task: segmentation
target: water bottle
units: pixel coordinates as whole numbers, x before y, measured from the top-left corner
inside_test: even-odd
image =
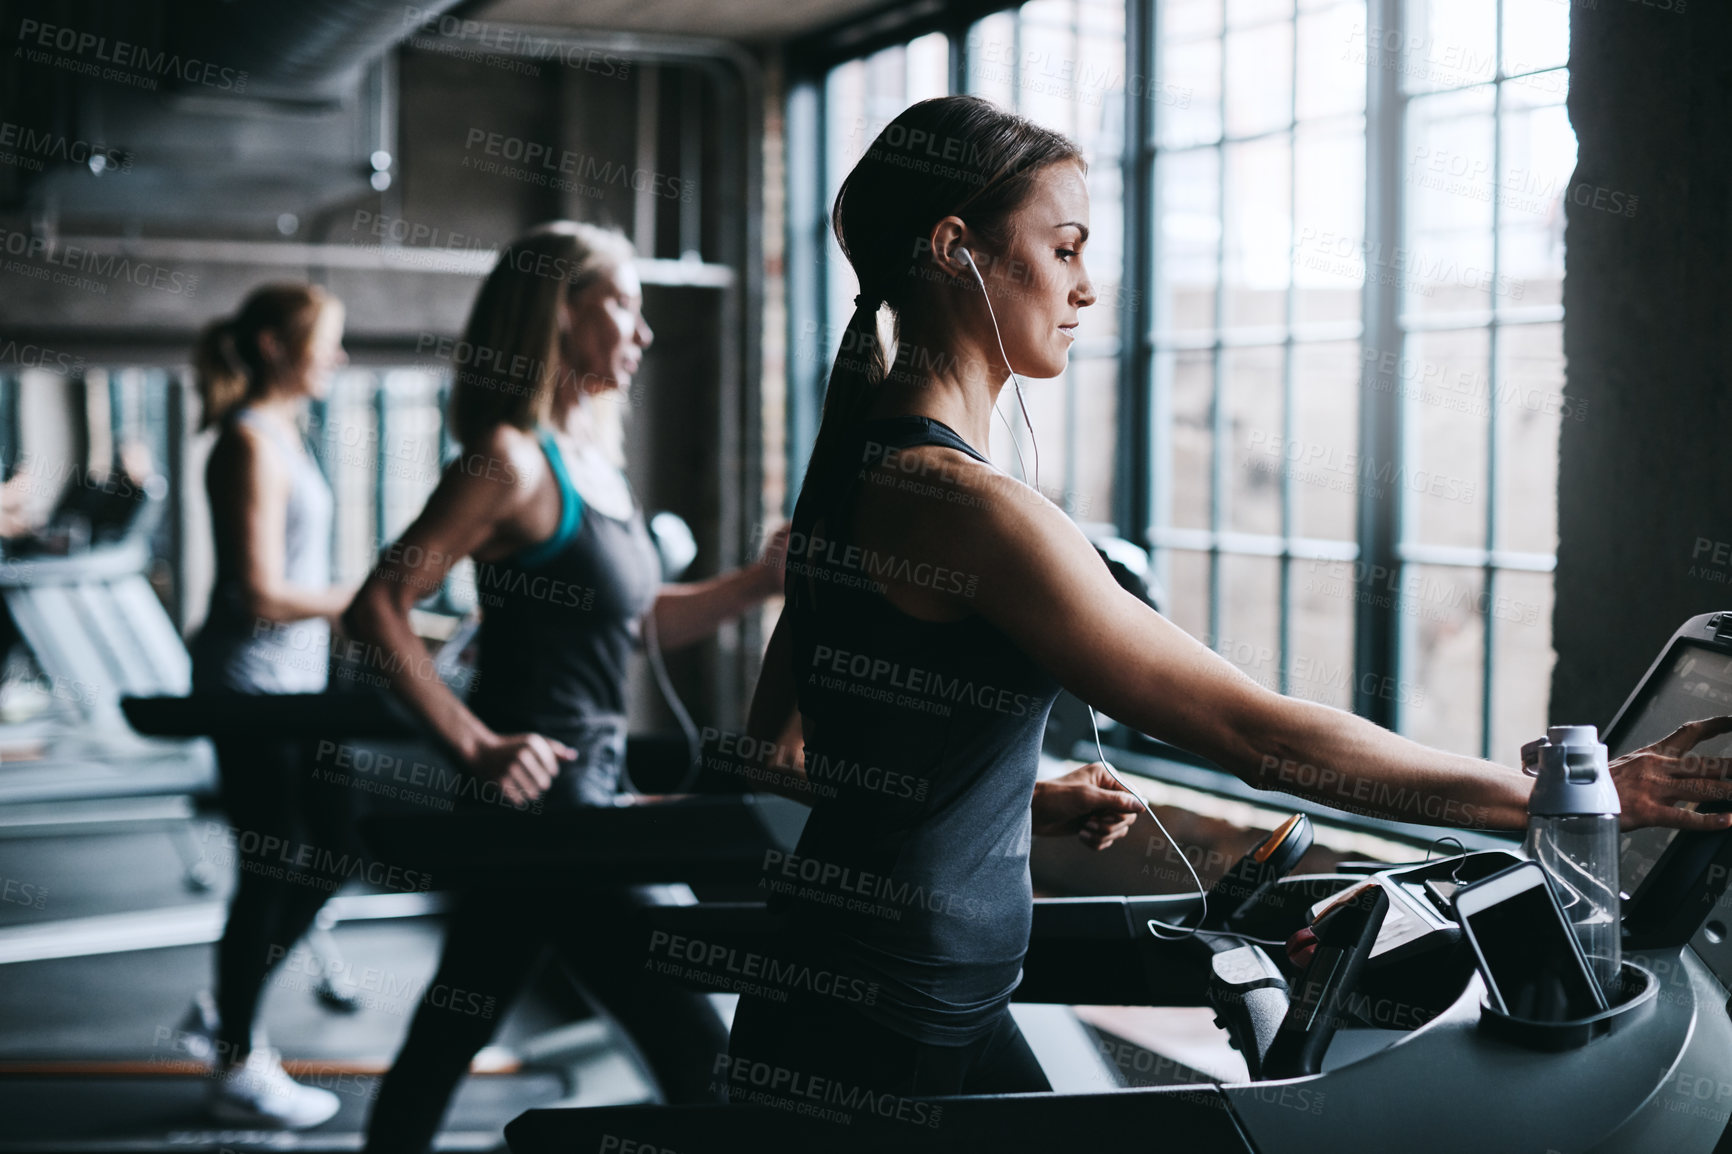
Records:
[[[1616,1001],[1621,961],[1621,913],[1618,866],[1620,801],[1608,770],[1606,746],[1599,741],[1595,726],[1552,726],[1546,737],[1523,748],[1523,770],[1538,778],[1529,801],[1529,821],[1523,849],[1544,870],[1592,970],[1609,1001]]]

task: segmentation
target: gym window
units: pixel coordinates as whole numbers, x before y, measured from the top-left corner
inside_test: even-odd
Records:
[[[827,225],[836,187],[879,128],[911,101],[947,92],[973,91],[1072,135],[1086,151],[1093,202],[1088,264],[1099,294],[1063,379],[1026,390],[1040,439],[1040,487],[1079,521],[1104,522],[1150,551],[1171,618],[1270,688],[1359,712],[1429,744],[1514,764],[1518,745],[1544,729],[1551,668],[1551,588],[1556,549],[1556,450],[1561,421],[1580,417],[1562,397],[1563,210],[1576,150],[1566,111],[1569,6],[1544,0],[1037,0],[1014,8],[954,3],[938,15],[914,4],[794,45],[788,98],[789,477],[799,478],[814,433],[826,374],[856,287]],[[1013,444],[995,421],[995,463],[1021,475]],[[1012,391],[1000,406],[1032,466]]]

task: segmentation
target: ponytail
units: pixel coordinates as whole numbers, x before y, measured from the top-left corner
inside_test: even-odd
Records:
[[[877,388],[883,383],[889,366],[881,342],[879,322],[882,303],[869,290],[856,297],[856,306],[842,335],[842,342],[827,381],[820,422],[806,477],[829,477],[850,463],[840,456],[870,407]]]
[[[320,312],[337,299],[321,287],[302,283],[280,283],[264,285],[251,293],[234,316],[211,323],[200,332],[194,351],[195,382],[202,404],[201,431],[216,426],[237,407],[264,394],[275,366],[267,364],[259,343],[260,334],[269,331],[276,335],[288,355],[297,359],[306,354]]]
[[[234,319],[230,318],[209,324],[202,330],[195,346],[194,363],[196,385],[202,406],[201,431],[218,425],[229,412],[246,400],[251,390],[246,366],[241,360],[236,348]]]

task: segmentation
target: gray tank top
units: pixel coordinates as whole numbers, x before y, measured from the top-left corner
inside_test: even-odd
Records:
[[[627,519],[614,518],[585,504],[568,472],[562,452],[548,429],[537,433],[561,492],[562,521],[552,537],[507,559],[477,564],[476,581],[483,614],[471,710],[500,733],[536,732],[554,737],[579,751],[578,762],[564,767],[547,799],[551,807],[612,804],[623,762],[626,732],[628,661],[637,642],[640,619],[653,605],[662,580],[659,555],[636,503]]]
[[[194,690],[263,693],[323,692],[327,685],[330,647],[330,623],[320,618],[284,624],[263,623],[246,611],[240,576],[242,559],[219,541],[216,578],[207,619],[192,647]],[[245,406],[226,418],[258,431],[277,449],[289,470],[290,484],[285,524],[285,581],[296,586],[319,590],[329,586],[334,502],[329,484],[308,450],[296,444],[278,425]]]
[[[851,539],[860,479],[884,450],[938,444],[987,461],[952,429],[934,419],[909,415],[862,421],[831,475],[808,476],[795,509],[792,539],[810,546],[788,561],[783,621],[790,627],[793,670],[804,728],[805,767],[816,796],[795,853],[766,868],[763,883],[770,907],[786,916],[788,952],[834,972],[878,983],[875,1000],[855,1006],[867,1017],[922,1042],[959,1045],[991,1031],[1018,984],[1032,926],[1033,895],[1029,867],[1032,798],[1045,722],[1059,690],[1058,682],[1008,636],[977,615],[946,622],[925,621],[905,613],[887,598],[874,574],[908,568],[910,561],[861,549]],[[953,572],[931,582],[963,593],[977,577]]]

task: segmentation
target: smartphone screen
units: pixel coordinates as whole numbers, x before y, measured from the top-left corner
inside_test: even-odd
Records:
[[[1593,977],[1583,966],[1569,930],[1546,893],[1543,878],[1539,885],[1528,887],[1465,918],[1466,926],[1476,944],[1495,993],[1509,1015],[1536,1021],[1554,1021],[1590,1017],[1603,1009]]]

